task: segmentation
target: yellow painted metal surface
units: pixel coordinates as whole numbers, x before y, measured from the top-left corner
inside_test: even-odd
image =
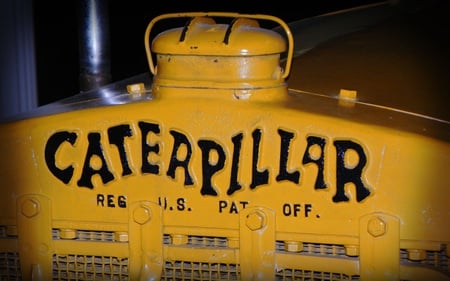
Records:
[[[155,48],[148,55],[157,57],[156,65],[149,59],[150,70],[155,74],[151,90],[138,83],[122,90],[130,95],[150,95],[146,101],[99,107],[91,107],[0,124],[1,184],[0,211],[0,251],[1,279],[12,280],[369,280],[426,280],[424,276],[434,276],[440,280],[449,280],[449,187],[447,174],[450,163],[450,145],[448,140],[376,123],[358,122],[358,116],[388,116],[413,123],[418,117],[358,103],[352,90],[341,92],[345,101],[289,90],[286,81],[292,57],[291,40],[284,44],[275,32],[258,27],[254,20],[272,20],[273,17],[220,13],[214,16],[244,18],[230,32],[245,30],[249,37],[264,41],[235,41],[231,52],[225,44],[216,44],[227,32],[228,27],[209,19],[210,14],[195,13],[176,16],[196,17],[184,36],[195,39],[195,44],[176,48],[181,29],[175,29],[156,39]],[[283,52],[291,53],[283,67],[279,58]],[[249,52],[235,51],[248,47]],[[289,39],[290,30],[284,25]]]

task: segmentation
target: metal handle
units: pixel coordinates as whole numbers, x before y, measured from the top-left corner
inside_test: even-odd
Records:
[[[151,31],[155,23],[165,19],[174,18],[181,18],[204,17],[217,17],[240,18],[245,18],[261,20],[265,20],[274,22],[280,25],[286,33],[288,42],[288,46],[286,62],[282,78],[285,79],[289,76],[290,71],[292,62],[294,47],[294,43],[293,36],[288,25],[284,21],[277,17],[268,15],[256,14],[244,14],[225,12],[190,12],[186,13],[173,13],[165,14],[155,17],[148,25],[145,32],[145,45],[146,53],[150,71],[155,76],[156,70],[152,56],[149,39]]]

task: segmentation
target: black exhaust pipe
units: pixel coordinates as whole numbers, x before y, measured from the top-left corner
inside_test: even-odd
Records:
[[[79,13],[79,52],[80,68],[79,81],[80,91],[86,91],[98,88],[111,82],[110,42],[109,23],[109,11],[108,0],[80,0]]]

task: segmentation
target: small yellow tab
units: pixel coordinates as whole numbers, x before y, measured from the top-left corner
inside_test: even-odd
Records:
[[[175,245],[183,245],[188,243],[188,237],[187,235],[177,234],[173,234],[172,236],[171,234],[172,244]]]
[[[145,87],[144,83],[135,83],[137,84],[133,84],[127,85],[127,92],[130,94],[140,94],[145,93]]]
[[[359,255],[359,246],[357,245],[345,245],[345,251],[346,255],[354,257]]]
[[[127,232],[119,231],[118,231],[114,233],[114,240],[120,242],[127,242],[129,241],[129,237]]]
[[[421,249],[408,249],[408,259],[415,261],[420,261],[425,259],[426,257],[426,251]]]
[[[303,249],[303,243],[298,241],[285,241],[284,245],[284,249],[289,252],[301,252]]]
[[[75,239],[77,236],[77,231],[74,229],[60,229],[60,233],[59,231],[60,237],[62,239]]]
[[[339,105],[347,107],[353,107],[357,99],[357,91],[353,90],[340,89],[339,96],[338,95],[339,101]]]
[[[357,91],[353,90],[351,90],[341,89],[339,95],[339,99],[342,99],[355,101],[357,97]]]

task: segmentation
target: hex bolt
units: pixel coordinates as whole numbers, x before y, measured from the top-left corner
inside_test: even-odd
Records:
[[[368,222],[367,230],[369,234],[370,234],[374,237],[378,237],[384,235],[386,232],[386,223],[379,217],[373,217],[375,218],[371,218]]]
[[[39,203],[37,200],[33,199],[26,199],[22,204],[22,210],[21,210],[23,215],[28,218],[31,218],[35,216],[39,213]]]
[[[265,226],[266,222],[265,214],[259,211],[254,211],[247,215],[246,221],[246,225],[250,230],[255,231],[261,229]]]
[[[139,206],[141,207],[136,208],[133,212],[133,218],[135,222],[142,225],[149,221],[151,217],[151,210],[147,207],[143,205]]]

